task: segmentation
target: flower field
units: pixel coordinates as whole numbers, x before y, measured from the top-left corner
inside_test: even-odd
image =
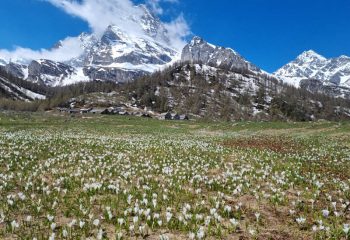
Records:
[[[350,239],[350,123],[232,123],[164,122],[148,119],[116,117],[68,118],[56,116],[45,116],[0,115],[0,239],[207,239]]]

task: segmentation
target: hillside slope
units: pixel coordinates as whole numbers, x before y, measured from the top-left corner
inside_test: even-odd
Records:
[[[21,100],[25,101],[40,100],[46,99],[46,88],[23,80],[12,75],[7,72],[4,68],[0,67],[0,98],[7,98],[15,100]]]

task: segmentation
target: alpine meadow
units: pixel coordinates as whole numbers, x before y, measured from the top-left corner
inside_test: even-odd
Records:
[[[0,9],[0,121],[0,239],[9,240],[141,239],[158,240],[250,240],[350,240],[350,62],[349,31],[350,4],[345,0],[326,1],[296,0],[200,1],[164,0],[4,0]]]

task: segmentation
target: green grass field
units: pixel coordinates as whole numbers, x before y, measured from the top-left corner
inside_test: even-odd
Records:
[[[0,114],[0,239],[219,239],[350,239],[350,206],[350,123],[337,123],[325,122],[311,123],[253,122],[223,123],[162,121],[129,117],[101,116],[70,117],[51,114],[12,114]]]

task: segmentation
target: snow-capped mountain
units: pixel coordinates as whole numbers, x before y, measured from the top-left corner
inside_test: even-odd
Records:
[[[26,67],[22,64],[15,63],[16,68],[7,68],[7,70],[17,76],[30,81],[42,83],[49,86],[60,86],[75,83],[80,81],[99,80],[105,80],[119,82],[126,82],[159,69],[165,65],[173,61],[179,60],[180,54],[178,50],[174,49],[171,45],[167,31],[162,22],[156,17],[143,5],[134,6],[143,13],[139,16],[130,16],[132,23],[138,26],[131,30],[126,30],[114,25],[107,26],[103,34],[98,35],[83,33],[78,37],[82,54],[64,62],[57,62],[47,59],[35,59],[28,62]],[[63,40],[54,45],[55,50],[61,48]],[[0,60],[0,64],[7,65],[5,61]]]
[[[177,51],[168,47],[164,42],[160,42],[147,35],[142,37],[129,35],[117,26],[109,26],[106,30],[102,37],[91,46],[85,49],[84,54],[75,60],[78,64],[74,66],[88,67],[84,72],[88,77],[104,80],[117,80],[121,82],[132,80],[133,76],[116,79],[117,76],[116,71],[129,73],[134,72],[138,76],[140,72],[146,73],[150,73],[160,68],[164,65],[174,60],[178,55]],[[90,39],[95,39],[95,37],[90,37]],[[97,71],[91,71],[91,69],[95,69]],[[148,28],[144,29],[146,33]]]
[[[83,51],[82,55],[66,63],[72,66],[76,69],[83,68],[79,71],[86,78],[93,80],[107,80],[119,82],[126,82],[159,69],[167,63],[178,60],[179,56],[178,51],[168,46],[171,46],[168,34],[163,24],[158,18],[151,14],[149,10],[143,5],[135,6],[144,13],[139,17],[133,16],[132,21],[138,25],[140,32],[134,32],[126,31],[115,25],[108,26],[103,34],[99,37],[95,35],[83,33],[79,37]],[[73,74],[72,80],[79,78]],[[73,81],[65,81],[69,83]]]
[[[246,60],[235,51],[233,49],[216,46],[205,41],[201,37],[195,36],[189,44],[184,47],[182,54],[181,60],[185,62],[187,61],[192,62],[201,63],[212,66],[223,68],[230,70],[248,70],[261,73],[262,72],[258,67],[251,63]]]
[[[318,80],[322,82],[324,86],[329,86],[350,87],[350,57],[345,56],[341,56],[336,58],[332,58],[328,59],[315,52],[311,50],[304,52],[300,55],[293,61],[284,66],[280,69],[275,72],[274,75],[289,84],[299,87],[302,80],[311,79]]]

